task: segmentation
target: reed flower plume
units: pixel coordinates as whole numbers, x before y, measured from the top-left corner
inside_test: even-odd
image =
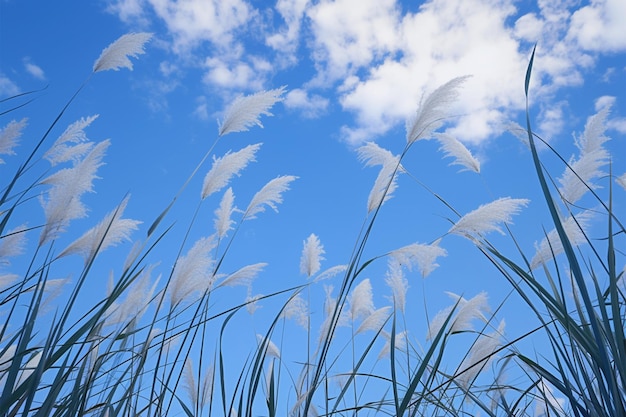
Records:
[[[258,263],[250,265],[241,268],[235,272],[227,276],[219,285],[220,287],[225,286],[250,286],[256,277],[267,265],[267,263]]]
[[[405,312],[406,302],[406,296],[409,286],[404,274],[402,266],[397,260],[391,259],[388,263],[388,269],[386,273],[385,281],[392,291],[392,300],[394,307],[403,313]]]
[[[447,256],[447,251],[439,246],[440,240],[438,240],[431,244],[426,244],[414,243],[395,250],[390,252],[390,256],[397,262],[410,270],[416,264],[423,278],[427,277],[431,272],[440,265],[436,263],[436,259],[443,256]]]
[[[489,312],[488,298],[486,293],[482,292],[468,300],[454,293],[448,292],[448,295],[455,301],[452,305],[438,312],[429,324],[426,340],[432,340],[439,332],[449,316],[454,313],[455,315],[450,322],[450,334],[472,329],[472,321],[476,319],[486,320],[485,314]]]
[[[254,219],[258,213],[265,211],[266,206],[271,208],[278,213],[277,205],[282,203],[282,193],[288,190],[291,182],[298,178],[294,176],[280,176],[270,181],[259,191],[254,195],[246,210],[245,209],[244,219]]]
[[[8,231],[2,236],[0,236],[0,266],[9,264],[8,258],[20,255],[23,253],[26,245],[26,225],[20,225]]]
[[[83,193],[93,191],[92,181],[97,178],[96,171],[103,164],[102,159],[110,143],[109,139],[99,143],[80,161],[74,162],[74,167],[62,169],[44,179],[41,183],[52,187],[47,194],[47,198],[43,197],[40,198],[46,218],[46,223],[40,236],[40,244],[57,237],[59,233],[63,232],[73,219],[86,217],[87,209],[80,200]]]
[[[352,321],[362,318],[366,318],[375,311],[373,299],[372,286],[369,279],[363,279],[353,290],[348,298],[348,302],[350,306],[350,317]]]
[[[433,136],[440,142],[440,150],[445,151],[445,156],[454,158],[454,161],[449,165],[460,165],[464,168],[460,171],[470,170],[476,173],[480,173],[480,163],[462,143],[457,139],[455,137],[445,133],[437,133]]]
[[[231,230],[234,222],[232,219],[232,214],[237,210],[234,204],[234,195],[231,187],[225,191],[219,206],[214,212],[215,216],[214,224],[216,232],[219,238],[223,238],[229,230]]]
[[[458,367],[454,380],[465,389],[468,389],[482,369],[487,368],[496,358],[495,351],[501,346],[501,342],[504,332],[505,323],[503,319],[499,325],[497,330],[488,334],[481,334],[472,346],[469,353]]]
[[[391,306],[386,306],[379,309],[372,311],[361,323],[355,332],[355,335],[368,331],[373,331],[378,332],[382,328],[389,318],[391,314],[392,308]]]
[[[18,143],[19,139],[22,134],[22,130],[26,127],[28,118],[22,118],[19,122],[14,120],[8,123],[5,127],[0,130],[0,155],[14,155],[15,153],[13,149]],[[4,164],[4,160],[0,158],[0,164]]]
[[[153,264],[144,269],[139,276],[126,291],[126,296],[121,303],[115,302],[108,308],[105,317],[104,325],[114,325],[122,323],[126,323],[132,320],[138,321],[146,311],[159,283],[160,277],[152,282],[152,273],[157,264]]]
[[[215,263],[211,253],[216,246],[216,240],[214,235],[199,239],[186,254],[178,259],[174,268],[171,279],[171,284],[169,289],[171,305],[176,306],[190,296],[210,290],[215,279],[212,270]]]
[[[512,216],[516,214],[530,202],[526,199],[513,199],[509,197],[504,197],[487,204],[482,205],[473,211],[463,216],[449,229],[448,233],[457,234],[471,239],[476,238],[493,231],[497,231],[504,234],[499,225],[501,223],[512,224]]]
[[[237,97],[226,111],[223,121],[219,123],[219,135],[220,137],[233,132],[237,132],[246,131],[254,125],[263,126],[259,119],[261,115],[271,116],[269,109],[277,102],[284,100],[283,96],[286,86],[275,89],[259,92],[251,95]]]
[[[590,189],[598,188],[598,185],[593,183],[594,180],[606,174],[601,169],[609,162],[610,157],[609,153],[602,145],[610,139],[605,135],[606,127],[606,123],[610,110],[610,106],[606,106],[596,114],[588,119],[583,134],[576,138],[575,144],[579,151],[579,156],[576,160],[573,156],[569,162],[563,174],[558,180],[560,185],[559,192],[563,200],[572,204],[576,202]]]
[[[400,157],[392,154],[392,153],[370,142],[357,149],[358,157],[367,166],[372,166],[381,165],[382,167],[369,194],[367,206],[368,213],[370,213],[385,202],[392,197],[393,193],[397,187],[397,172],[400,167]]]
[[[137,229],[142,222],[135,220],[122,218],[123,213],[126,208],[130,197],[128,195],[115,210],[106,215],[102,221],[68,246],[58,257],[66,256],[72,254],[80,254],[86,261],[92,259],[95,255],[108,247],[116,245],[124,241],[130,241],[130,234]]]
[[[214,193],[219,191],[227,185],[234,175],[240,176],[241,171],[246,168],[249,163],[256,161],[255,156],[256,152],[260,149],[261,143],[250,145],[234,153],[228,152],[223,156],[218,158],[214,158],[212,167],[205,177],[201,194],[201,198],[204,199]]]
[[[408,334],[406,330],[395,334],[394,344],[396,350],[405,351],[407,347],[407,336]],[[378,359],[381,359],[390,355],[391,349],[391,335],[385,331],[381,333],[386,339],[385,344],[379,353]]]
[[[303,328],[308,329],[309,319],[309,312],[308,305],[305,299],[300,294],[296,294],[296,295],[290,298],[282,312],[281,316],[287,319],[294,319],[298,325],[302,326]]]
[[[303,249],[300,261],[300,272],[308,277],[310,277],[318,272],[321,267],[321,261],[325,258],[322,256],[325,252],[319,238],[313,232],[303,243]]]
[[[278,347],[271,340],[260,334],[256,334],[259,347],[265,351],[265,355],[271,357],[275,358],[280,359],[280,351]]]
[[[145,53],[144,46],[152,37],[152,33],[143,33],[129,33],[122,36],[104,49],[99,57],[95,62],[93,66],[93,72],[96,73],[101,71],[112,70],[116,71],[122,68],[134,69],[129,57],[137,58],[138,55]]]
[[[84,130],[95,120],[100,116],[94,115],[86,118],[82,118],[68,126],[64,132],[59,137],[48,151],[42,156],[46,159],[54,166],[60,163],[79,160],[87,153],[91,150],[94,144],[88,140],[87,136]]]
[[[626,173],[625,173],[620,176],[616,178],[616,182],[623,188],[626,190]]]
[[[536,244],[536,252],[531,261],[530,266],[532,270],[560,254],[564,252],[563,244],[556,229],[552,229],[542,240],[539,244]],[[584,244],[587,240],[585,232],[593,215],[591,211],[586,211],[574,216],[570,216],[561,222],[563,228],[568,238],[573,246]]]
[[[470,76],[463,76],[451,80],[438,88],[425,98],[422,101],[415,115],[406,121],[406,135],[407,143],[411,144],[418,140],[430,138],[433,132],[441,126],[448,115],[448,111],[450,106],[458,97],[460,87]]]

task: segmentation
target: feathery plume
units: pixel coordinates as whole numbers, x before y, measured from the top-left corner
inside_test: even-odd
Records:
[[[17,256],[23,253],[26,243],[26,225],[20,225],[10,230],[4,235],[0,237],[0,265],[5,265],[10,264],[6,258]]]
[[[219,206],[214,212],[216,216],[214,223],[217,235],[220,239],[224,237],[228,231],[232,229],[232,225],[234,222],[231,218],[232,214],[237,210],[234,206],[234,196],[232,188],[228,188],[223,196]]]
[[[284,100],[283,96],[286,86],[275,89],[259,92],[251,95],[237,97],[226,111],[224,119],[219,125],[219,136],[223,136],[229,133],[236,132],[247,131],[251,126],[256,125],[263,127],[259,118],[262,115],[271,116],[269,109],[277,102]]]
[[[310,277],[318,272],[321,267],[321,261],[325,258],[322,256],[325,252],[319,238],[313,232],[303,243],[303,249],[300,261],[300,272],[308,277]]]
[[[381,308],[374,311],[364,319],[354,334],[359,334],[366,331],[379,331],[389,318],[390,314],[391,306],[387,306]]]
[[[244,217],[245,220],[255,218],[256,214],[264,211],[266,205],[278,213],[277,204],[282,203],[282,193],[289,189],[289,184],[298,177],[292,176],[280,176],[270,181],[258,192],[254,195],[245,212]]]
[[[264,295],[260,294],[252,295],[251,290],[252,292],[252,289],[251,285],[248,289],[247,295],[245,300],[247,312],[251,315],[253,315],[256,311],[257,310],[262,307],[258,302],[263,296]]]
[[[485,313],[489,311],[489,307],[487,301],[487,294],[483,292],[468,300],[455,294],[449,292],[448,295],[455,300],[454,304],[438,312],[429,324],[426,338],[431,341],[440,332],[443,325],[447,319],[451,314],[457,314],[449,322],[450,328],[449,332],[452,333],[472,329],[471,324],[474,319],[478,319],[485,320]]]
[[[115,210],[106,215],[102,221],[68,246],[58,257],[61,257],[76,253],[82,255],[86,262],[98,253],[110,246],[116,245],[123,241],[130,241],[130,236],[131,232],[137,230],[141,221],[121,218],[131,196],[127,196]]]
[[[315,278],[313,282],[316,282],[334,277],[338,274],[346,271],[348,267],[347,265],[337,265],[327,269],[316,277]]]
[[[429,138],[433,132],[442,125],[447,113],[449,106],[457,99],[460,86],[467,80],[468,76],[455,78],[438,88],[422,101],[415,116],[406,122],[407,143],[411,144],[418,140]]]
[[[201,197],[203,199],[214,193],[219,191],[226,186],[234,175],[240,176],[240,172],[247,167],[250,162],[256,161],[255,154],[260,148],[262,143],[250,145],[232,154],[229,150],[223,157],[214,158],[212,167],[205,177],[202,190]]]
[[[407,330],[397,333],[396,332],[394,343],[396,349],[402,351],[406,350],[407,342]],[[380,332],[386,338],[386,342],[385,344],[379,353],[378,358],[379,360],[389,355],[391,350],[391,335],[386,332]]]
[[[392,299],[393,305],[403,313],[405,312],[406,300],[406,295],[409,286],[404,274],[401,264],[397,261],[392,259],[388,263],[388,268],[385,280],[386,284],[391,288],[393,294]]]
[[[440,238],[432,244],[423,244],[415,243],[395,250],[390,252],[390,256],[397,262],[411,270],[416,263],[424,279],[427,276],[440,265],[435,262],[438,257],[447,256],[447,251],[439,246]]]
[[[348,298],[348,302],[350,306],[350,316],[353,321],[361,317],[367,317],[375,311],[373,300],[373,296],[371,283],[369,279],[363,279],[353,290],[351,294]]]
[[[260,347],[264,349],[266,356],[274,357],[280,360],[280,351],[276,345],[270,340],[261,334],[257,334],[257,341]]]
[[[9,155],[13,155],[16,153],[12,150],[18,144],[18,140],[22,134],[22,130],[26,127],[28,118],[22,118],[19,122],[14,120],[8,123],[5,127],[0,130],[0,154]],[[0,164],[5,164],[4,160],[0,158]]]
[[[281,316],[287,319],[295,319],[296,323],[306,329],[308,329],[309,320],[309,316],[308,307],[306,300],[300,295],[302,294],[297,294],[289,299],[282,312]]]
[[[571,158],[563,174],[558,180],[560,184],[559,191],[563,200],[572,204],[578,201],[591,188],[592,190],[600,187],[592,181],[606,174],[600,169],[609,162],[610,157],[609,153],[602,145],[610,139],[604,135],[606,128],[606,123],[610,110],[610,105],[603,108],[596,114],[588,119],[583,134],[575,138],[575,144],[579,151],[579,159]]]
[[[531,261],[530,266],[532,270],[556,256],[564,252],[563,244],[556,229],[552,229],[542,240],[536,247],[536,252]],[[567,236],[573,246],[576,246],[587,242],[585,232],[593,215],[591,211],[585,211],[574,217],[570,216],[561,222]]]
[[[390,151],[386,150],[371,142],[367,143],[357,149],[358,156],[360,161],[365,163],[366,166],[372,166],[381,165],[382,167],[371,191],[368,197],[368,214],[390,198],[397,187],[397,177],[396,173],[400,168],[400,157],[392,154]]]
[[[482,205],[478,208],[462,217],[450,229],[448,233],[457,234],[469,238],[478,237],[492,231],[497,231],[503,234],[503,232],[498,225],[499,223],[512,224],[511,217],[516,214],[530,202],[526,199],[513,199],[509,197],[504,197],[487,204]]]
[[[450,165],[460,165],[465,168],[460,171],[464,171],[468,170],[476,173],[480,173],[480,163],[460,141],[451,135],[443,133],[438,133],[434,135],[441,145],[439,149],[445,152],[445,157],[451,157],[455,159]]]
[[[137,279],[126,291],[126,298],[120,303],[115,302],[110,306],[105,315],[105,326],[114,325],[121,323],[127,323],[130,319],[139,320],[146,311],[160,281],[160,276],[151,284],[151,278],[152,272],[156,265],[151,265],[141,272],[141,274]]]
[[[48,198],[41,197],[41,202],[46,218],[46,223],[40,236],[40,244],[57,237],[59,233],[63,232],[73,219],[85,217],[87,210],[80,200],[83,193],[93,191],[92,181],[97,178],[96,171],[103,164],[102,159],[110,143],[108,139],[97,144],[82,161],[74,163],[73,167],[60,170],[43,180],[41,184],[52,185],[51,189],[48,193]]]
[[[250,265],[241,268],[235,272],[230,275],[219,284],[220,287],[227,286],[235,286],[239,285],[246,286],[250,286],[252,282],[256,277],[267,265],[267,263],[258,263]]]
[[[95,73],[108,70],[118,70],[121,68],[133,69],[133,65],[128,56],[136,58],[139,55],[145,53],[144,46],[152,37],[152,33],[143,33],[130,33],[122,36],[103,50],[101,54],[94,64],[93,71]]]
[[[199,239],[188,252],[177,260],[171,279],[170,294],[171,305],[175,306],[193,294],[210,290],[215,279],[212,270],[215,262],[210,253],[216,246],[216,240],[214,235]]]
[[[501,339],[503,335],[505,324],[503,319],[499,325],[497,330],[489,334],[481,334],[472,346],[468,356],[461,363],[456,373],[458,375],[453,379],[467,390],[482,369],[484,369],[497,357],[494,353],[501,344]]]
[[[59,137],[48,151],[42,156],[50,162],[52,166],[71,160],[76,161],[81,158],[93,148],[93,143],[89,142],[84,130],[100,115],[94,115],[86,118],[82,118],[68,126],[64,132]]]
[[[191,359],[188,355],[184,363],[183,372],[183,385],[192,404],[197,405],[198,403],[198,393],[194,367]]]

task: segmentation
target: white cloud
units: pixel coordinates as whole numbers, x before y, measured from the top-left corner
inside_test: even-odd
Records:
[[[25,58],[24,61],[24,65],[26,70],[30,75],[39,80],[45,80],[45,74],[42,68],[32,63],[29,58]]]
[[[6,98],[12,96],[19,94],[20,90],[18,86],[10,79],[4,75],[5,74],[0,73],[0,97]]]
[[[329,100],[319,95],[314,94],[310,95],[304,89],[293,89],[286,94],[284,104],[287,108],[300,111],[305,118],[317,118],[325,112],[329,104]]]
[[[624,27],[626,20],[626,1],[622,0],[592,0],[590,5],[585,6],[573,13],[571,20],[569,35],[576,40],[581,47],[589,51],[611,52],[626,51],[626,33]]]
[[[421,96],[453,78],[467,74],[474,75],[463,87],[450,132],[463,141],[478,142],[501,132],[502,123],[524,109],[523,80],[532,45],[538,44],[531,85],[531,103],[544,103],[539,117],[541,128],[547,133],[556,135],[563,125],[563,103],[552,103],[559,89],[583,84],[585,71],[594,67],[599,53],[626,49],[626,38],[621,27],[626,18],[626,2],[622,0],[593,0],[582,8],[577,0],[538,0],[533,12],[516,0],[427,0],[417,10],[403,12],[400,0],[277,0],[275,4],[238,0],[115,0],[112,9],[124,20],[154,18],[163,22],[170,32],[161,39],[169,38],[171,51],[180,59],[170,61],[202,69],[204,82],[224,96],[232,95],[235,91],[265,89],[281,70],[297,71],[302,89],[293,90],[286,98],[287,107],[301,110],[306,117],[318,117],[329,106],[329,99],[309,93],[312,88],[324,89],[334,96],[343,109],[354,116],[352,123],[341,128],[346,140],[353,142],[373,139],[390,131],[416,110]],[[165,66],[161,70],[166,77],[176,69]]]

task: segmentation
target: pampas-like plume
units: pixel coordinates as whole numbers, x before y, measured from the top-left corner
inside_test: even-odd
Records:
[[[536,252],[531,261],[530,265],[531,269],[535,269],[542,264],[556,256],[564,251],[563,245],[556,229],[552,229],[536,247]],[[585,231],[593,215],[591,211],[585,211],[575,217],[570,216],[561,222],[567,236],[573,246],[579,245],[587,242]]]
[[[252,282],[256,277],[267,265],[267,263],[257,263],[255,264],[249,265],[241,268],[224,279],[219,285],[220,287],[225,286],[236,286],[240,285],[245,286],[250,286]]]
[[[92,149],[93,143],[89,142],[84,130],[100,115],[94,115],[86,118],[82,118],[68,126],[64,132],[59,137],[48,151],[42,156],[46,159],[54,166],[60,163],[72,160],[75,161],[81,158]]]
[[[403,313],[405,312],[406,300],[406,296],[409,286],[404,274],[401,264],[392,258],[388,263],[388,268],[385,280],[386,284],[391,288],[393,295],[392,300],[394,307]]]
[[[608,151],[601,146],[610,139],[604,135],[606,128],[606,120],[610,110],[610,106],[606,106],[596,114],[588,119],[583,133],[580,137],[576,138],[575,145],[579,150],[580,154],[578,159],[570,158],[569,165],[559,180],[560,185],[559,191],[563,200],[572,204],[578,201],[588,190],[598,188],[598,185],[592,183],[592,181],[604,175],[601,168],[606,165],[609,161],[610,156]]]
[[[144,46],[152,37],[152,33],[130,33],[122,36],[103,50],[101,54],[94,64],[93,71],[95,73],[108,70],[118,70],[121,68],[133,69],[133,65],[128,57],[130,56],[135,58],[139,55],[145,53]]]
[[[411,144],[418,140],[424,139],[428,139],[434,131],[440,127],[447,116],[447,112],[450,105],[457,99],[460,86],[467,80],[468,76],[462,76],[454,79],[439,87],[421,102],[416,114],[413,118],[407,120],[406,125],[406,133],[407,143]]]
[[[374,311],[364,319],[360,325],[356,330],[355,335],[367,331],[379,331],[389,318],[390,314],[391,306],[387,306],[381,308]]]
[[[267,206],[278,212],[277,204],[282,203],[282,193],[289,189],[289,184],[298,177],[293,176],[280,176],[270,181],[259,191],[254,195],[244,214],[244,220],[253,219],[259,213],[264,211],[266,206]]]
[[[219,206],[214,212],[216,216],[214,223],[217,235],[220,239],[224,237],[228,231],[232,229],[232,225],[234,222],[231,218],[232,214],[237,210],[234,206],[234,196],[232,188],[228,188],[223,196]]]
[[[271,116],[269,109],[277,102],[284,100],[283,96],[286,86],[279,87],[281,88],[256,93],[248,96],[241,96],[235,99],[234,101],[226,111],[224,119],[219,125],[219,136],[223,136],[229,133],[235,132],[246,131],[255,124],[263,128],[259,118],[262,115]]]
[[[516,214],[530,202],[526,199],[513,199],[509,197],[504,197],[487,204],[482,205],[478,208],[462,217],[450,229],[448,233],[457,234],[472,239],[480,236],[492,231],[497,231],[503,234],[503,232],[498,225],[499,223],[512,224],[512,216]]]
[[[366,318],[375,311],[373,300],[373,296],[371,283],[369,279],[363,279],[353,290],[351,294],[348,298],[348,302],[350,306],[350,316],[353,321],[361,317]]]
[[[400,157],[395,155],[373,143],[370,142],[357,149],[358,155],[361,161],[365,162],[366,166],[382,165],[381,170],[368,197],[368,214],[392,197],[393,193],[397,187],[397,177],[396,173],[400,168]]]
[[[193,294],[210,290],[214,282],[214,278],[212,269],[215,262],[211,255],[211,251],[216,247],[216,240],[214,235],[199,239],[188,252],[177,260],[171,279],[170,296],[171,305],[175,306]]]
[[[390,252],[390,256],[397,262],[411,270],[416,263],[423,277],[427,277],[431,272],[439,266],[436,262],[437,257],[447,256],[447,251],[439,246],[440,240],[438,240],[431,244],[424,244],[414,243]]]
[[[318,272],[321,267],[321,261],[325,258],[322,256],[325,252],[319,238],[313,232],[303,243],[303,249],[300,261],[300,272],[308,277],[310,277]]]
[[[92,181],[96,178],[96,171],[103,164],[102,159],[110,143],[108,139],[97,144],[82,161],[74,163],[73,167],[60,170],[43,180],[42,184],[51,185],[52,189],[48,193],[47,200],[42,197],[41,201],[46,217],[46,223],[40,236],[40,244],[57,237],[69,224],[72,219],[85,217],[87,210],[80,200],[83,193],[93,191]]]
[[[309,318],[309,314],[308,307],[306,300],[300,295],[302,294],[297,294],[289,299],[282,312],[281,316],[287,319],[294,319],[298,325],[302,326],[303,328],[308,329]]]
[[[449,316],[456,312],[456,316],[450,321],[450,328],[449,333],[454,333],[460,331],[468,330],[472,329],[471,322],[475,319],[480,319],[485,321],[485,313],[489,311],[487,295],[484,291],[468,300],[458,295],[449,292],[448,295],[455,300],[454,304],[438,312],[429,324],[426,340],[432,340],[440,332],[443,325]]]
[[[464,388],[468,389],[481,370],[486,368],[496,357],[494,353],[501,344],[501,339],[503,335],[505,324],[503,319],[499,325],[497,330],[489,334],[481,334],[472,346],[468,356],[461,363],[457,371],[458,376],[453,379]]]
[[[18,122],[14,120],[8,123],[4,128],[0,130],[0,154],[9,155],[15,155],[13,149],[18,143],[19,138],[22,134],[22,130],[26,127],[27,123],[27,118],[24,118]],[[4,164],[4,160],[0,158],[0,164]]]
[[[280,360],[280,351],[276,345],[272,341],[268,339],[264,336],[260,334],[257,334],[257,341],[260,347],[265,350],[266,356],[274,357]]]
[[[434,135],[441,145],[440,150],[445,151],[445,156],[454,158],[454,161],[449,165],[460,165],[465,168],[460,170],[463,171],[469,170],[480,174],[480,163],[460,141],[451,135],[443,133],[439,133]]]
[[[240,172],[251,162],[256,161],[255,156],[256,152],[260,149],[261,143],[250,145],[234,153],[228,152],[222,157],[214,158],[212,167],[205,177],[202,190],[201,197],[203,199],[214,193],[219,191],[226,186],[233,176],[240,176]]]
[[[144,269],[141,274],[137,279],[126,291],[126,298],[120,303],[114,302],[107,310],[105,314],[105,318],[104,326],[126,323],[131,320],[139,320],[147,309],[159,282],[160,276],[151,284],[151,278],[152,272],[156,264],[153,264]]]
[[[316,277],[315,276],[314,282],[316,282],[331,278],[337,275],[338,274],[345,272],[347,270],[348,266],[344,264],[345,265],[337,265],[327,269],[321,273]]]
[[[10,230],[4,235],[0,237],[0,265],[7,265],[10,263],[6,258],[17,256],[23,253],[26,243],[26,225],[20,225]]]
[[[86,262],[91,259],[98,253],[110,246],[113,246],[123,241],[130,241],[130,236],[131,232],[136,230],[141,221],[121,218],[129,200],[128,195],[115,210],[106,215],[102,221],[68,246],[58,257],[61,257],[76,253],[82,255]]]

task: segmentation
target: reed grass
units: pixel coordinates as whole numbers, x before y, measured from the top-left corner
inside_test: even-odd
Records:
[[[438,140],[444,157],[453,158],[452,164],[479,175],[481,163],[455,137],[439,132],[466,77],[455,78],[426,96],[406,126],[406,144],[398,155],[372,142],[358,148],[357,157],[367,166],[381,169],[364,204],[367,214],[346,263],[322,269],[326,250],[315,233],[304,239],[299,272],[307,278],[303,284],[264,295],[252,295],[251,284],[267,264],[238,258],[239,269],[228,273],[222,268],[244,223],[262,216],[268,207],[276,212],[297,177],[288,174],[267,180],[243,210],[236,207],[232,180],[255,160],[260,143],[215,155],[215,145],[225,134],[244,132],[257,125],[283,97],[284,87],[237,98],[226,112],[215,141],[156,219],[124,219],[124,210],[133,201],[126,195],[100,222],[82,234],[72,229],[73,221],[88,213],[80,197],[91,189],[110,142],[91,142],[85,131],[97,115],[74,121],[52,144],[50,138],[78,94],[97,72],[132,68],[131,58],[142,54],[151,34],[126,34],[101,52],[90,74],[64,106],[12,175],[5,174],[0,203],[0,258],[4,268],[0,277],[0,309],[5,320],[0,329],[0,416],[198,416],[205,415],[246,416],[384,415],[397,416],[527,415],[626,416],[626,362],[624,261],[623,240],[626,231],[613,207],[613,193],[624,192],[624,175],[614,175],[605,141],[606,112],[593,117],[576,144],[581,154],[568,161],[534,132],[527,106],[525,128],[517,128],[528,145],[536,178],[555,231],[544,231],[537,253],[532,258],[515,237],[513,218],[524,214],[528,199],[504,196],[463,214],[404,167],[423,140]],[[538,323],[534,329],[511,340],[505,335],[506,300],[492,307],[486,293],[463,295],[449,293],[452,302],[424,324],[428,331],[422,336],[404,308],[420,297],[410,291],[406,274],[414,269],[426,278],[443,262],[455,262],[445,248],[447,240],[462,237],[494,267],[494,276],[505,279]],[[409,177],[443,204],[451,226],[434,239],[416,242],[370,258],[367,251],[379,215],[397,192],[401,176]],[[190,214],[171,269],[159,264],[159,249],[170,237],[174,225],[166,226],[172,208],[201,169],[206,172],[196,208]],[[111,276],[108,292],[87,307],[78,301],[88,287],[88,277],[99,274],[97,260],[107,248],[124,242],[134,243],[116,275]],[[262,301],[274,306],[248,346],[248,356],[238,361],[230,357],[231,336]],[[0,137],[0,153],[11,159],[27,120],[4,122]],[[371,279],[365,276],[372,266],[386,262],[389,305],[377,306]],[[215,208],[214,233],[195,238],[197,215],[213,194],[223,193]],[[561,159],[564,172],[558,179],[543,165],[540,144]],[[39,204],[46,221],[38,225],[15,224],[19,213]],[[4,120],[29,103],[32,92],[1,100],[10,107],[1,114]],[[226,307],[214,301],[234,285],[248,288],[248,297],[238,301],[231,296]],[[520,342],[541,334],[550,343],[542,353],[524,351]],[[9,259],[27,250],[28,265],[20,275],[6,271]],[[590,216],[602,218],[606,226],[600,239],[591,236],[585,223]],[[490,241],[492,233],[507,235],[519,250],[511,254]],[[324,299],[322,321],[312,319],[311,301],[321,293]],[[65,272],[64,258],[79,255],[83,261],[79,269]],[[70,232],[79,237],[64,248],[59,237]],[[527,104],[534,52],[524,81]],[[305,338],[288,337],[294,325],[302,328]],[[593,201],[592,209],[578,203],[585,195]],[[26,244],[26,238],[38,234],[34,248]],[[133,237],[146,225],[144,240]],[[600,181],[608,192],[600,194]],[[72,281],[55,278],[72,275]],[[506,374],[517,375],[510,383]]]

